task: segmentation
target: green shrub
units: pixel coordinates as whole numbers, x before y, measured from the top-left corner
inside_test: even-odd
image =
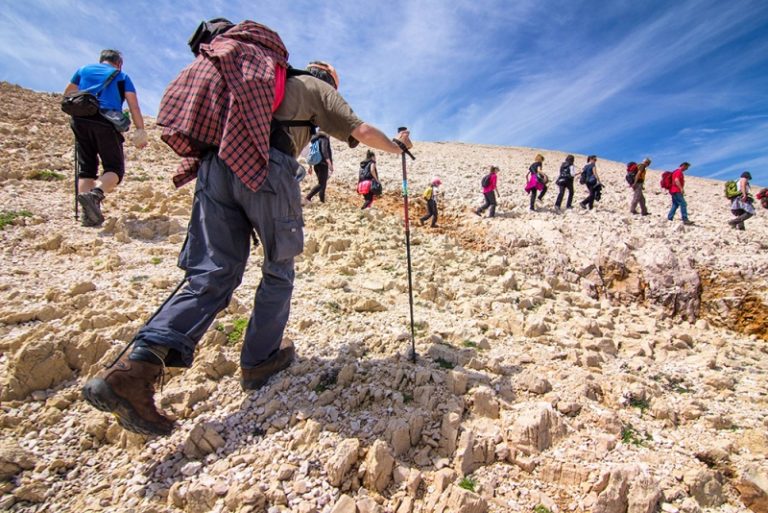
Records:
[[[461,488],[474,492],[475,490],[476,485],[476,481],[470,476],[464,476],[466,477],[462,478],[458,485]]]
[[[8,211],[4,210],[0,212],[0,230],[3,230],[7,225],[12,225],[17,218],[24,217],[31,217],[32,213],[26,210],[16,211]]]
[[[630,406],[638,408],[640,410],[641,414],[645,413],[645,412],[649,407],[650,406],[648,401],[644,399],[638,399],[632,398],[630,401]]]
[[[241,340],[242,340],[244,332],[248,324],[249,319],[245,318],[236,318],[233,322],[233,328],[231,332],[227,335],[227,341],[231,344],[235,344]]]
[[[621,437],[622,442],[628,445],[633,445],[637,447],[645,445],[646,441],[651,440],[651,436],[647,434],[643,435],[630,424],[628,424],[622,428]]]
[[[34,180],[47,181],[58,181],[66,179],[65,175],[49,170],[38,170],[30,174],[29,178]]]

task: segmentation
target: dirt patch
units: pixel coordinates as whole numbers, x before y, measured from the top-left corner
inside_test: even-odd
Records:
[[[730,273],[716,273],[708,271],[700,271],[702,286],[702,291],[700,317],[706,319],[714,325],[724,327],[749,335],[755,335],[764,340],[768,340],[768,306],[760,296],[761,291],[749,288],[749,284],[740,276]]]
[[[437,234],[447,234],[466,250],[477,252],[483,252],[498,249],[498,242],[490,239],[486,226],[476,226],[466,221],[473,216],[469,210],[456,213],[452,212],[439,211],[438,226],[434,228],[426,227],[422,228],[419,224],[419,218],[426,213],[425,202],[418,198],[411,198],[409,202],[409,216],[411,232],[422,229]],[[387,214],[398,218],[399,222],[402,223],[404,210],[402,196],[399,191],[390,191],[385,193],[374,201],[374,208]],[[363,201],[361,196],[354,194],[342,194],[342,199],[348,203],[362,205]]]

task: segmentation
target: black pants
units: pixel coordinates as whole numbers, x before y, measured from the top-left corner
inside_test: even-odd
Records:
[[[327,164],[322,163],[313,166],[318,182],[317,186],[314,186],[306,197],[307,200],[311,200],[314,195],[319,194],[320,203],[325,203],[325,194],[329,173]]]
[[[535,202],[537,194],[537,190],[538,189],[534,188],[530,190],[530,208],[531,210],[535,210]],[[543,199],[543,197],[547,191],[548,190],[546,185],[543,185],[543,188],[538,195],[538,199]]]
[[[587,186],[589,193],[588,197],[581,201],[580,205],[581,204],[583,208],[593,209],[595,199],[596,191],[596,184],[587,184]]]
[[[370,207],[373,202],[374,196],[374,194],[369,192],[369,193],[363,195],[365,201],[361,209],[365,209]]]
[[[427,201],[427,214],[419,219],[422,225],[423,224],[432,217],[431,227],[436,227],[438,217],[438,213],[436,201],[432,199]]]
[[[485,203],[475,212],[479,215],[484,211],[489,208],[489,217],[495,217],[496,199],[495,191],[491,191],[484,194]]]
[[[559,191],[558,195],[556,199],[555,205],[558,209],[561,208],[563,198],[566,190],[568,191],[568,197],[566,201],[566,208],[572,208],[572,201],[574,193],[573,180],[572,178],[561,185],[559,185]]]
[[[98,115],[88,117],[72,117],[71,126],[75,136],[79,169],[79,178],[98,179],[98,168],[100,160],[104,172],[112,172],[116,174],[121,182],[123,178],[125,169],[123,147],[124,138],[109,121]]]

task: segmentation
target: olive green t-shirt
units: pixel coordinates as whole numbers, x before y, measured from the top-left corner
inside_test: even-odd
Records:
[[[306,75],[290,77],[286,82],[285,93],[283,100],[274,115],[277,120],[308,120],[333,137],[346,142],[354,129],[364,122],[355,115],[349,105],[333,87],[319,79]],[[310,141],[312,135],[308,127],[290,127],[288,130],[296,148],[296,156]]]

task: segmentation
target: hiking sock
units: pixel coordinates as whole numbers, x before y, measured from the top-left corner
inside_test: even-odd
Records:
[[[94,187],[91,191],[101,202],[105,198],[105,194],[103,190],[99,187]]]
[[[156,364],[164,364],[165,360],[169,352],[169,348],[157,345],[147,345],[143,346],[138,346],[134,348],[129,357],[130,360],[136,360]]]

